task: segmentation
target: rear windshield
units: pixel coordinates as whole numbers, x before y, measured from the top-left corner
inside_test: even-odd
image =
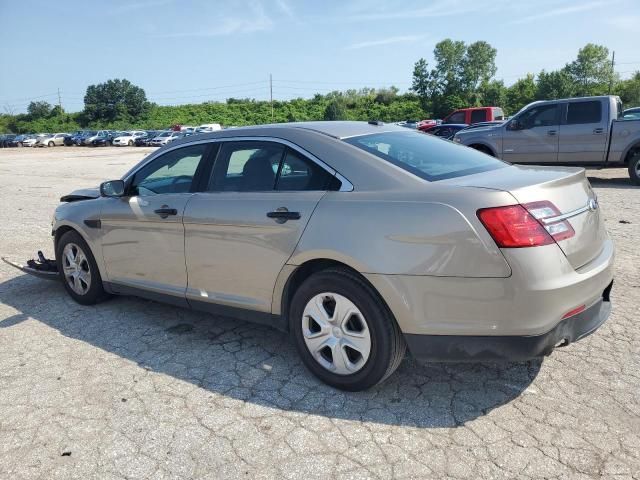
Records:
[[[388,132],[354,137],[345,139],[346,142],[381,158],[425,180],[432,181],[458,177],[503,168],[509,164],[473,149],[455,144],[430,135],[417,132],[408,131],[406,132]]]

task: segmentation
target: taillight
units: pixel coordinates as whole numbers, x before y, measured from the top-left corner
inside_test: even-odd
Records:
[[[575,232],[573,228],[567,220],[561,220],[553,221],[552,218],[560,216],[561,213],[554,204],[548,201],[539,201],[526,204],[523,206],[542,224],[549,234],[553,237],[555,241],[560,241],[574,236]]]
[[[564,220],[545,222],[545,220],[560,215],[559,211],[551,202],[541,201],[520,205],[514,205],[482,209],[478,210],[477,215],[498,246],[502,248],[517,248],[547,245],[574,235],[574,231],[570,224]]]

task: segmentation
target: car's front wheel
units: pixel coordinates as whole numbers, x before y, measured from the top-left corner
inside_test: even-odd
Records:
[[[89,247],[82,237],[76,231],[67,231],[59,240],[56,247],[56,256],[58,267],[65,289],[76,302],[85,305],[90,305],[98,303],[110,297],[104,290],[99,270]]]
[[[291,331],[298,351],[304,363],[311,372],[327,384],[343,390],[356,391],[367,389],[383,381],[395,371],[404,357],[406,346],[399,328],[389,309],[372,287],[356,274],[346,269],[337,268],[319,272],[306,279],[295,293],[291,305],[289,318]]]

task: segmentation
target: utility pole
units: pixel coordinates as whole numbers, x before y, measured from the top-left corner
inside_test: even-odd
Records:
[[[61,114],[62,112],[62,108],[61,99],[60,90],[59,86],[57,90],[58,96],[58,101],[60,112]]]
[[[272,78],[272,74],[270,74],[270,99],[271,111],[272,123],[274,119],[273,99],[273,93]]]
[[[613,82],[615,74],[614,67],[615,69],[615,52],[614,50],[612,54],[611,69],[610,80],[608,93],[611,94],[611,91],[613,86]]]

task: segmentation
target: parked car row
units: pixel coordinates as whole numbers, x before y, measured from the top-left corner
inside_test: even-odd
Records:
[[[79,130],[73,133],[54,133],[24,134],[20,135],[12,134],[0,135],[0,148],[19,147],[37,147],[72,146],[161,146],[177,139],[196,134],[205,133],[221,130],[222,126],[217,123],[212,124],[205,124],[195,127],[176,125],[166,130],[138,130],[124,131],[102,130]]]

